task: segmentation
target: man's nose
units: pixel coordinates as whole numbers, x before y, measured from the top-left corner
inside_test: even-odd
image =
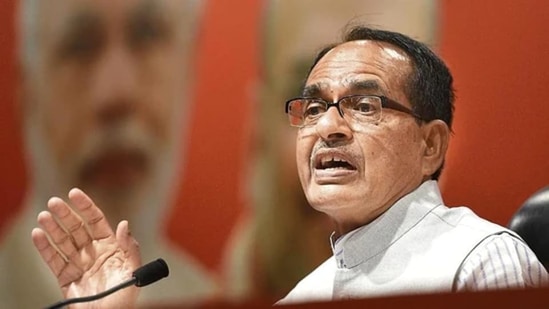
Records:
[[[316,130],[318,134],[323,140],[328,141],[346,140],[352,138],[352,131],[347,121],[340,112],[337,106],[331,106],[318,120],[316,126]]]
[[[93,72],[93,81],[91,87],[92,99],[96,113],[100,121],[106,123],[110,123],[118,121],[122,118],[127,117],[135,107],[136,99],[138,95],[137,74],[137,63],[129,50],[122,45],[117,45],[105,50],[101,58],[96,62],[96,66]]]

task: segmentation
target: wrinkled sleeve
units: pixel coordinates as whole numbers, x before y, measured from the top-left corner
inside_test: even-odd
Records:
[[[464,261],[460,270],[457,274],[454,289],[456,291],[474,291],[494,289],[523,288],[547,286],[549,280],[549,276],[543,265],[539,261],[536,256],[528,246],[519,239],[511,235],[505,233],[491,236],[482,241],[468,256]]]

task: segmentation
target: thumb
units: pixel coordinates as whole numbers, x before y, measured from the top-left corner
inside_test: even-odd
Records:
[[[128,263],[135,268],[139,267],[141,264],[141,259],[139,247],[139,244],[131,234],[128,221],[124,220],[118,224],[116,232],[116,238],[118,243],[128,259]]]

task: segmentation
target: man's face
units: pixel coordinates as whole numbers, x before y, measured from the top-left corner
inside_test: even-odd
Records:
[[[176,142],[177,121],[186,97],[186,47],[181,32],[188,31],[188,25],[180,22],[182,1],[102,0],[59,0],[39,3],[38,44],[35,66],[26,72],[27,125],[37,138],[33,141],[43,145],[40,156],[48,158],[52,175],[46,175],[62,185],[61,191],[74,186],[79,186],[98,199],[119,196],[122,200],[127,196],[140,194],[156,176],[159,164],[166,160],[166,153],[172,151]],[[35,162],[35,169],[47,168]]]
[[[381,214],[397,200],[417,187],[423,179],[421,157],[424,145],[422,141],[421,127],[411,115],[393,110],[383,108],[381,121],[374,123],[361,123],[341,117],[336,108],[331,108],[312,126],[300,128],[298,132],[296,156],[300,179],[309,203],[316,209],[329,215],[336,223],[338,232],[344,233],[369,222]],[[338,46],[323,57],[309,75],[305,88],[305,95],[321,98],[328,102],[334,102],[344,96],[360,94],[383,95],[407,107],[412,108],[403,91],[406,78],[411,70],[411,64],[406,54],[400,50],[388,44],[369,41],[353,41]]]

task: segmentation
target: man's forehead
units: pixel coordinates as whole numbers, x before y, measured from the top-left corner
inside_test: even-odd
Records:
[[[124,0],[120,1],[98,0],[57,0],[55,1],[39,1],[39,5],[38,10],[41,14],[42,18],[49,19],[57,19],[70,18],[75,15],[84,14],[94,14],[98,16],[118,15],[129,14],[133,13],[138,10],[142,10],[146,8],[153,9],[158,9],[166,6],[166,1],[161,0],[157,1],[149,0]]]
[[[411,67],[411,62],[407,54],[399,48],[391,44],[384,42],[368,40],[357,40],[343,43],[333,48],[322,57],[311,71],[311,73],[308,77],[304,90],[308,89],[314,92],[323,89],[330,88],[334,82],[351,90],[358,88],[365,90],[380,91],[388,91],[388,85],[399,85],[402,79],[409,75]]]
[[[180,22],[187,24],[188,17],[193,13],[187,0],[178,1],[160,0],[119,0],[115,1],[105,0],[57,0],[53,1],[38,1],[36,9],[36,15],[38,22],[35,29],[31,30],[37,34],[35,39],[46,46],[53,46],[73,32],[84,29],[88,31],[100,29],[104,31],[123,31],[130,29],[129,25],[139,20],[163,20],[183,32],[187,27],[181,27]]]
[[[172,13],[182,11],[176,7],[181,8],[186,0],[180,1],[154,0],[119,0],[115,1],[107,0],[56,0],[54,1],[38,1],[37,6],[38,16],[43,26],[55,31],[63,28],[70,27],[72,22],[81,18],[87,19],[91,18],[107,22],[115,20],[122,21],[126,20],[134,15],[146,13],[151,14],[175,15]]]
[[[330,56],[335,58],[344,57],[350,57],[354,56],[359,58],[363,58],[366,60],[380,57],[390,61],[401,62],[405,62],[409,61],[409,57],[403,50],[396,46],[386,42],[371,40],[353,40],[355,41],[345,42],[335,47],[326,54],[325,58]]]

